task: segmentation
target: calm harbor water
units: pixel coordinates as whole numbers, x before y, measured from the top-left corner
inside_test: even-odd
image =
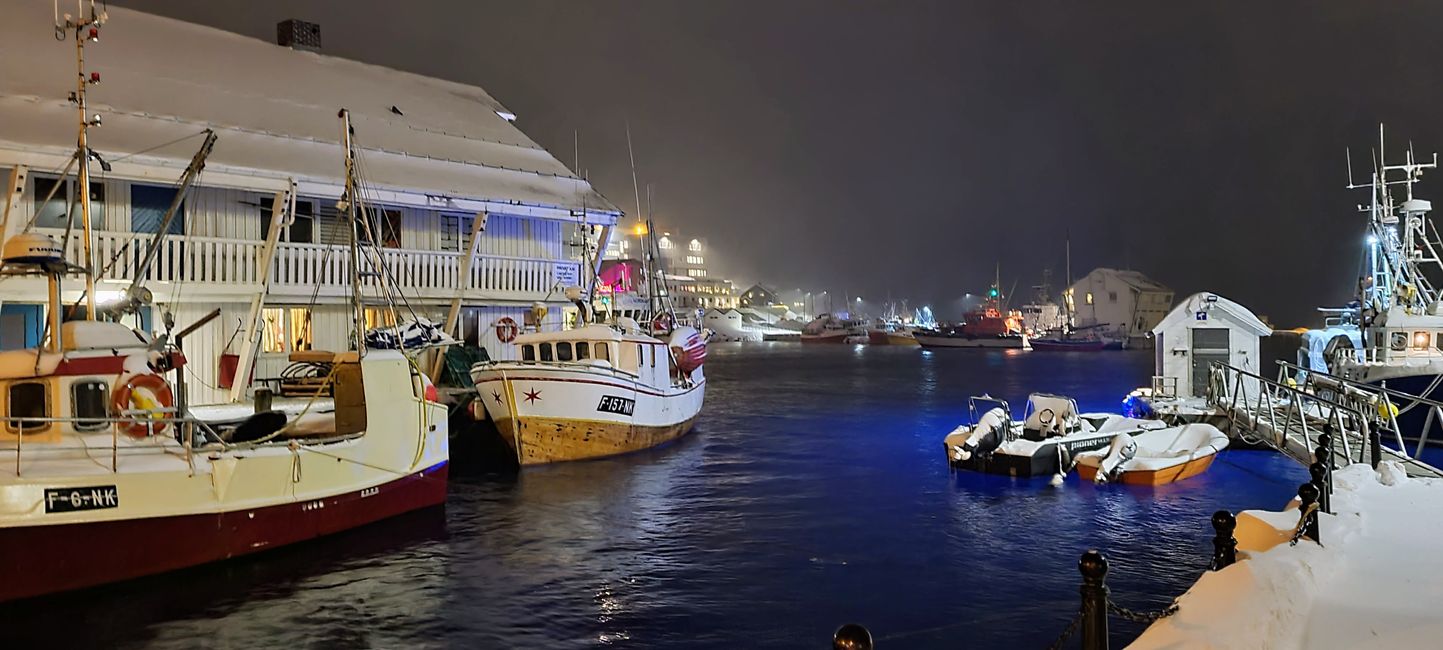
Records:
[[[1149,353],[925,352],[914,348],[730,344],[711,348],[707,406],[695,433],[673,445],[616,459],[552,466],[516,474],[458,455],[447,506],[295,547],[207,567],[0,608],[6,647],[561,648],[599,647],[826,648],[832,631],[844,621],[868,624],[882,648],[1046,647],[1070,620],[1077,606],[1077,557],[1090,546],[1109,554],[1114,599],[1135,609],[1156,608],[1192,584],[1208,560],[1213,510],[1280,506],[1307,474],[1277,453],[1228,450],[1203,477],[1160,488],[1094,487],[1073,477],[1056,489],[1044,478],[1026,480],[948,471],[939,440],[966,417],[966,396],[990,391],[1020,408],[1030,390],[1073,395],[1084,410],[1115,410],[1123,395],[1150,375]],[[1114,643],[1132,639],[1141,628],[1113,619]]]

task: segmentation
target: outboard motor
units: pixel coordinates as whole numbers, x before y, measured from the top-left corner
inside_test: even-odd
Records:
[[[959,446],[954,446],[952,453],[955,460],[964,461],[975,455],[984,455],[989,454],[997,449],[1005,439],[1009,421],[1008,413],[999,406],[988,411],[981,416],[965,442]]]
[[[1130,435],[1123,433],[1113,438],[1109,446],[1108,452],[1099,465],[1094,481],[1098,484],[1103,484],[1115,479],[1119,474],[1124,464],[1134,458],[1137,450],[1137,444]]]

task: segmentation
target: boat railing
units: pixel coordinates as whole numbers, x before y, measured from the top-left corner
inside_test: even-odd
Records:
[[[610,364],[603,366],[574,361],[536,361],[514,360],[485,360],[474,365],[488,368],[503,365],[519,365],[529,367],[558,368],[581,371],[594,371],[603,370],[615,375],[634,380],[640,380],[640,375],[616,367]]]
[[[1153,398],[1174,398],[1178,397],[1178,377],[1174,376],[1166,376],[1154,375],[1151,379],[1151,390]]]
[[[198,434],[210,440],[222,440],[216,431],[206,422],[189,415],[178,415],[175,407],[150,410],[126,410],[115,416],[74,417],[11,416],[4,421],[14,440],[14,470],[16,476],[22,476],[27,449],[26,438],[46,433],[55,424],[70,425],[72,431],[62,432],[61,437],[78,437],[89,434],[101,434],[108,428],[110,433],[110,472],[118,471],[120,456],[133,452],[148,453],[169,453],[175,450],[159,446],[153,447],[129,446],[121,444],[121,425],[141,425],[147,429],[146,437],[166,436],[179,444],[187,465],[193,469],[195,441]],[[30,442],[30,453],[58,451],[85,451],[88,457],[91,452],[106,449],[86,444],[71,445],[42,442]]]

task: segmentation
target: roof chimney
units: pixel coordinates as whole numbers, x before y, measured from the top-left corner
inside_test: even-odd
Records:
[[[277,24],[277,43],[282,46],[298,49],[319,52],[321,48],[320,24],[294,19],[288,19]]]

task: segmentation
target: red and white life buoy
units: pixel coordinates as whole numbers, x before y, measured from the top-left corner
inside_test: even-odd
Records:
[[[495,331],[497,338],[503,343],[511,343],[521,331],[516,321],[509,317],[503,317],[496,322]]]
[[[112,416],[127,419],[117,424],[119,430],[132,438],[144,438],[151,434],[165,431],[168,426],[168,418],[174,405],[174,397],[170,385],[159,374],[146,373],[134,375],[119,385],[113,393],[111,402]],[[125,411],[150,411],[149,418],[156,421],[147,423],[145,415],[126,415]]]
[[[667,313],[662,312],[658,314],[652,321],[653,332],[664,332],[671,331],[672,327],[672,323],[671,316]]]

